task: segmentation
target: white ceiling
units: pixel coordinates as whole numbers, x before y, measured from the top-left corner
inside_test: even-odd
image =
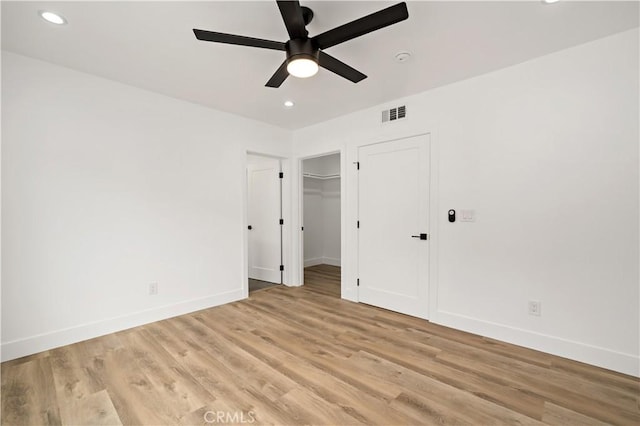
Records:
[[[314,78],[306,79],[288,78],[278,90],[263,86],[284,59],[284,52],[197,41],[192,32],[193,28],[285,41],[288,37],[275,1],[232,2],[2,2],[2,47],[7,50],[210,107],[291,129],[300,128],[347,113],[501,68],[631,28],[639,26],[639,2],[582,2],[562,1],[550,6],[534,0],[511,2],[408,2],[409,20],[330,48],[327,52],[368,75],[364,81],[354,84],[322,69]],[[316,13],[308,29],[311,36],[397,3],[386,1],[302,1]],[[42,9],[60,12],[70,24],[60,27],[44,22],[36,13]],[[396,63],[393,56],[400,51],[410,51],[413,56],[407,63]],[[285,109],[282,104],[287,98],[297,103],[293,109]]]

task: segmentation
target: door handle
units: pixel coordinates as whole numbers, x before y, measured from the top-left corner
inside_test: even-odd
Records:
[[[427,240],[428,238],[428,234],[424,233],[422,233],[418,235],[413,235],[410,237],[415,238],[419,238],[421,240]]]

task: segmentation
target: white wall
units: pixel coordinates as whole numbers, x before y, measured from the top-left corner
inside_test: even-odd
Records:
[[[323,255],[324,228],[323,219],[323,209],[322,180],[304,177],[304,195],[303,200],[304,218],[303,222],[304,230],[304,266],[306,267],[321,264]]]
[[[340,155],[336,153],[313,158],[305,159],[303,163],[303,169],[304,173],[322,176],[340,175]]]
[[[323,222],[322,224],[324,232],[322,242],[322,251],[323,249],[322,263],[335,266],[341,266],[341,236],[340,232],[341,228],[340,215],[341,215],[340,200],[340,178],[328,179],[322,181],[322,216]]]
[[[246,192],[245,159],[247,150],[286,157],[290,154],[291,133],[287,131],[7,52],[2,53],[2,353],[5,360],[140,324],[243,298],[246,294],[246,238],[243,196]],[[159,287],[159,295],[148,296],[148,284],[156,282]]]
[[[435,216],[431,245],[438,258],[431,266],[430,313],[431,321],[639,376],[639,230],[638,29],[589,43],[482,76],[335,119],[294,133],[294,156],[300,158],[338,150],[343,154],[343,223],[355,224],[357,208],[356,162],[358,145],[423,133],[431,133],[432,194],[431,214]],[[357,301],[356,226],[343,227],[343,297]],[[381,109],[406,104],[409,119],[382,126],[379,122]],[[446,214],[449,209],[476,209],[478,219],[473,223],[447,223]],[[542,317],[529,316],[526,309],[528,300],[542,301]]]
[[[340,178],[326,179],[319,179],[304,177],[304,267],[322,264],[340,266],[341,262],[340,249],[341,238],[340,233]]]

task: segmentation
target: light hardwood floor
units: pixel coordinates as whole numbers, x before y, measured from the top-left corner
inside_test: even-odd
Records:
[[[589,425],[606,423],[636,425],[640,423],[639,379],[439,326],[422,320],[339,299],[339,268],[322,265],[306,269],[307,284],[299,289],[278,286],[252,294],[249,299],[124,331],[2,364],[2,424],[92,424],[195,424],[251,423],[256,424],[312,425],[527,424]]]
[[[251,293],[255,291],[260,291],[269,288],[271,288],[280,284],[273,283],[259,280],[251,279],[251,277],[248,281],[249,289],[249,293]]]

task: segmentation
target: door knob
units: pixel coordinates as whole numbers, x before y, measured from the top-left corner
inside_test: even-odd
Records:
[[[427,240],[428,238],[428,234],[424,233],[422,233],[418,235],[413,235],[410,237],[415,238],[419,238],[421,240]]]

